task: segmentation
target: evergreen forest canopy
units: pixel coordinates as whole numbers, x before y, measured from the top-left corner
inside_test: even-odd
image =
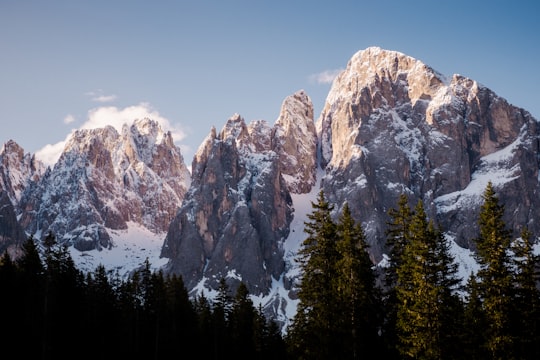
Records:
[[[6,252],[0,260],[0,307],[3,311],[4,336],[1,341],[22,357],[47,359],[70,354],[80,358],[135,358],[156,359],[195,354],[202,359],[357,359],[375,355],[391,359],[540,359],[540,293],[537,286],[539,258],[533,251],[533,235],[524,227],[520,238],[514,240],[503,219],[504,210],[490,182],[484,192],[478,221],[480,229],[476,240],[476,259],[480,267],[477,273],[470,276],[465,287],[457,274],[457,266],[449,250],[449,241],[435,224],[428,220],[421,200],[412,208],[406,195],[401,196],[395,209],[390,209],[386,242],[391,256],[386,268],[374,267],[368,256],[368,245],[361,225],[354,221],[346,203],[337,221],[332,220],[333,207],[320,192],[305,227],[306,237],[297,258],[302,270],[302,277],[297,285],[299,302],[297,313],[284,337],[275,321],[266,318],[261,308],[255,308],[245,285],[241,283],[233,295],[223,278],[214,301],[202,295],[190,299],[181,277],[151,271],[149,263],[126,280],[111,276],[102,265],[92,273],[84,274],[76,268],[66,248],[57,245],[52,234],[42,242],[42,252],[32,237],[23,245],[23,255],[14,261]]]

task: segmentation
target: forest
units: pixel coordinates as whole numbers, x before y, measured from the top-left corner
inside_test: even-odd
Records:
[[[24,243],[21,256],[14,260],[6,253],[0,259],[0,308],[2,312],[2,348],[23,358],[48,359],[61,357],[86,358],[162,359],[168,358],[227,359],[361,359],[375,356],[387,359],[540,359],[540,293],[537,286],[539,258],[534,251],[533,235],[525,228],[516,240],[503,221],[504,210],[490,182],[484,192],[478,221],[479,227],[475,255],[480,269],[467,279],[461,279],[442,229],[428,219],[421,200],[412,206],[404,194],[388,213],[387,247],[389,252],[388,267],[373,266],[362,226],[352,218],[349,205],[345,203],[338,219],[333,221],[333,208],[321,191],[305,224],[306,237],[297,258],[303,274],[297,285],[299,302],[297,313],[290,326],[283,333],[277,323],[265,316],[262,308],[255,308],[245,284],[241,283],[233,294],[223,278],[213,301],[202,295],[190,297],[181,277],[150,270],[149,262],[126,280],[113,276],[101,265],[89,274],[77,269],[66,248],[57,244],[52,233],[39,243],[31,237]]]

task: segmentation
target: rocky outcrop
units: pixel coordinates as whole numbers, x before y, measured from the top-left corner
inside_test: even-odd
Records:
[[[180,205],[190,183],[190,176],[178,147],[174,145],[170,133],[163,132],[158,123],[148,119],[137,120],[130,126],[125,125],[120,133],[111,126],[97,129],[75,131],[68,141],[60,158],[53,168],[45,174],[43,178],[32,191],[25,193],[21,201],[22,213],[21,222],[27,232],[45,236],[51,230],[61,243],[72,244],[81,251],[111,247],[108,229],[126,229],[128,222],[135,222],[156,233],[165,232]]]
[[[304,91],[300,91],[284,99],[279,117],[276,122],[274,128],[272,142],[273,150],[278,154],[282,172],[291,192],[300,194],[309,192],[315,184],[315,180],[317,164],[317,157],[315,156],[317,148],[317,136],[315,126],[313,119],[313,106],[309,97]]]
[[[288,235],[293,211],[290,193],[308,191],[314,183],[316,167],[316,134],[313,122],[311,101],[302,90],[284,100],[280,117],[272,128],[264,121],[254,121],[247,125],[242,117],[237,114],[230,118],[219,133],[213,128],[194,157],[192,168],[192,185],[184,200],[184,204],[171,224],[162,251],[162,256],[169,258],[168,271],[181,274],[188,287],[192,288],[201,281],[206,287],[215,288],[221,278],[227,278],[231,282],[244,280],[253,294],[268,293],[273,278],[278,279],[284,270],[284,264],[282,243]]]
[[[530,225],[538,232],[540,225],[532,220],[539,216],[538,189],[538,122],[527,112],[511,105],[490,90],[474,81],[458,75],[448,78],[438,73],[420,61],[400,53],[376,48],[369,48],[354,55],[345,69],[334,82],[321,115],[316,124],[321,142],[322,162],[326,169],[323,188],[330,201],[339,205],[347,200],[355,217],[364,223],[375,261],[380,260],[383,251],[388,208],[396,206],[398,196],[403,193],[409,196],[412,203],[422,199],[432,218],[462,246],[471,247],[477,234],[477,216],[483,188],[491,180],[508,210],[507,219],[509,226],[517,232],[522,225]]]
[[[17,256],[18,250],[27,237],[22,227],[18,221],[17,214],[20,212],[19,205],[22,195],[26,190],[32,188],[38,182],[45,172],[45,166],[30,153],[25,153],[23,148],[14,141],[10,140],[4,144],[0,150],[0,254],[7,250],[13,257]]]
[[[45,166],[32,154],[24,152],[24,149],[13,140],[10,140],[4,144],[0,150],[0,190],[5,191],[13,205],[17,206],[23,193],[26,189],[39,181],[45,171]]]
[[[0,191],[0,254],[3,254],[7,250],[13,258],[17,254],[17,250],[26,239],[26,235],[17,220],[15,209],[6,191]]]

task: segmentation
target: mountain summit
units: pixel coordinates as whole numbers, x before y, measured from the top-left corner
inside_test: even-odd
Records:
[[[110,231],[126,229],[129,222],[136,223],[156,233],[165,232],[190,184],[190,173],[185,165],[179,148],[174,145],[170,133],[163,132],[158,123],[148,118],[134,121],[131,126],[125,125],[120,133],[112,127],[75,131],[68,140],[60,158],[53,168],[48,170],[34,188],[24,194],[21,200],[21,223],[28,233],[35,234],[39,239],[50,232],[54,233],[60,243],[71,245],[81,251],[112,247]]]
[[[168,270],[182,275],[189,288],[199,284],[215,288],[221,278],[239,279],[247,283],[252,293],[268,293],[273,279],[278,279],[284,271],[284,260],[283,241],[287,238],[293,213],[290,193],[302,193],[310,190],[315,181],[316,165],[316,135],[313,119],[313,107],[310,99],[302,90],[284,99],[279,119],[272,127],[264,121],[254,121],[248,124],[237,114],[230,118],[219,133],[213,128],[194,157],[192,168],[192,185],[184,200],[183,205],[170,227],[163,247],[162,256],[169,258]]]
[[[536,233],[540,230],[540,223],[534,221],[540,214],[538,171],[538,123],[527,111],[513,106],[490,90],[475,81],[459,75],[445,77],[420,61],[401,53],[373,47],[356,53],[348,63],[347,67],[335,80],[317,124],[325,175],[322,187],[329,200],[338,205],[348,201],[355,218],[363,222],[372,248],[374,260],[378,262],[385,251],[384,242],[388,208],[395,207],[399,194],[406,194],[412,202],[422,200],[430,216],[460,245],[466,247],[474,246],[472,241],[477,235],[477,216],[482,193],[488,181],[492,181],[508,211],[506,221],[518,234],[521,226],[526,225]]]

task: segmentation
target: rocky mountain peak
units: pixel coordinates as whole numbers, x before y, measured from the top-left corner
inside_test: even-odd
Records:
[[[313,107],[310,99],[302,90],[284,99],[279,119],[271,126],[264,120],[251,121],[248,125],[238,113],[229,118],[219,134],[213,128],[198,150],[193,163],[193,181],[180,210],[170,226],[162,252],[163,256],[169,258],[168,270],[182,275],[189,287],[197,285],[215,287],[221,277],[241,279],[247,283],[253,293],[267,293],[272,280],[278,278],[284,267],[282,243],[288,234],[292,215],[291,192],[308,192],[314,182],[316,169],[316,133],[313,120]]]
[[[24,209],[21,220],[28,232],[45,235],[50,231],[56,234],[59,241],[74,245],[78,250],[87,250],[111,247],[109,230],[127,229],[129,221],[138,224],[155,233],[165,232],[175,214],[191,181],[190,173],[185,165],[179,148],[173,144],[170,133],[164,133],[158,123],[148,118],[123,126],[121,135],[112,125],[102,128],[78,130],[71,135],[59,160],[33,191],[24,195]]]
[[[23,148],[13,140],[9,140],[4,144],[0,150],[0,191],[4,190],[14,206],[17,206],[25,189],[39,180],[45,171],[45,166],[30,153],[25,153]]]
[[[283,102],[280,114],[274,126],[272,142],[274,151],[278,154],[280,163],[282,167],[281,171],[292,193],[306,193],[310,191],[315,182],[317,163],[316,148],[317,150],[317,136],[313,116],[313,105],[311,100],[305,91],[301,90],[286,98]]]
[[[220,133],[219,138],[226,141],[230,139],[238,140],[246,136],[248,133],[244,118],[240,116],[241,115],[237,113],[230,117],[227,121]]]
[[[457,75],[445,77],[420,61],[400,53],[376,48],[369,48],[355,54],[349,62],[346,69],[335,79],[322,112],[316,124],[321,144],[322,162],[327,174],[323,180],[323,187],[332,202],[340,205],[345,201],[362,205],[353,209],[353,215],[365,222],[375,258],[379,260],[384,248],[383,240],[387,210],[395,205],[399,194],[406,194],[414,201],[421,198],[432,216],[455,237],[459,244],[469,247],[477,229],[476,222],[460,217],[474,218],[477,205],[488,175],[496,182],[502,198],[508,201],[516,211],[509,223],[517,227],[517,218],[532,219],[537,207],[531,206],[538,183],[535,176],[523,176],[524,172],[538,171],[535,146],[538,141],[538,123],[525,111],[509,104],[490,90],[467,78]],[[446,202],[465,198],[470,202],[457,209]],[[526,179],[527,185],[521,183],[520,196],[523,200],[522,205],[514,201],[518,184]],[[468,196],[473,185],[480,187],[474,200]],[[503,155],[505,161],[493,160]]]

